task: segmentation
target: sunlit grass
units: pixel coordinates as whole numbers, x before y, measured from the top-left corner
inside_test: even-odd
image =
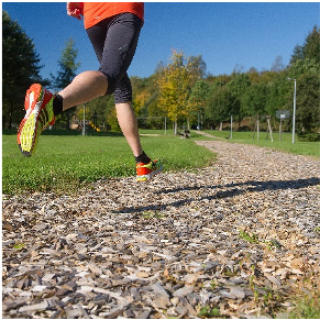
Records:
[[[292,143],[292,137],[291,133],[281,133],[281,141],[280,138],[279,133],[273,133],[273,142],[270,140],[270,134],[267,138],[267,132],[260,132],[258,141],[256,132],[254,136],[252,132],[232,132],[232,139],[230,139],[230,131],[204,131],[216,137],[224,139],[226,141],[237,143],[250,144],[262,147],[266,147],[285,152],[302,155],[312,156],[316,157],[320,157],[320,142],[305,142],[299,141],[298,136],[295,136],[295,143]]]
[[[44,135],[40,137],[39,145],[34,156],[30,157],[23,157],[18,148],[15,135],[3,135],[2,190],[4,194],[13,194],[28,190],[54,190],[69,193],[77,189],[82,185],[103,178],[135,176],[135,161],[127,142],[123,136],[78,136]],[[214,162],[214,154],[203,147],[196,145],[192,139],[181,139],[171,134],[156,136],[142,136],[141,140],[145,151],[152,159],[160,159],[164,165],[165,171],[197,168],[209,165]]]

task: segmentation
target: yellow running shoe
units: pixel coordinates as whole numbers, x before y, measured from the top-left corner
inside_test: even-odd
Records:
[[[151,161],[147,164],[140,163],[136,164],[136,170],[137,174],[136,179],[138,181],[145,181],[149,180],[155,175],[159,173],[163,170],[163,166],[159,160],[153,160],[155,161]]]
[[[53,110],[53,94],[49,91],[45,89],[39,84],[34,84],[26,91],[25,102],[24,107],[26,111],[25,117],[20,124],[17,135],[17,140],[19,147],[21,151],[24,156],[30,156],[33,154],[38,143],[38,139],[42,131],[49,125],[53,125],[55,121],[55,118]]]

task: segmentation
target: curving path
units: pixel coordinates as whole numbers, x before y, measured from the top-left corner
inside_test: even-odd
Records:
[[[3,201],[3,318],[9,318],[154,318],[196,318],[202,316],[249,318],[263,316],[275,316],[277,312],[289,312],[292,308],[292,296],[302,293],[314,294],[310,287],[318,282],[320,271],[320,161],[308,157],[292,155],[246,145],[233,144],[221,141],[201,141],[197,143],[219,154],[214,166],[189,172],[165,173],[146,184],[138,184],[131,178],[99,181],[85,190],[80,190],[77,197],[58,197],[53,194],[36,193],[25,197],[13,197]],[[302,282],[308,280],[302,292]]]

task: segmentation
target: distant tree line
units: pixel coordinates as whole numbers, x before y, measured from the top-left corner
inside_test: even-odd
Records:
[[[133,95],[133,107],[142,126],[149,128],[163,128],[164,118],[177,132],[179,127],[189,128],[222,129],[223,124],[230,122],[231,115],[238,125],[238,130],[252,130],[257,119],[263,122],[268,116],[271,120],[273,128],[277,129],[278,121],[275,116],[277,110],[288,110],[292,113],[294,83],[287,78],[297,79],[297,102],[296,129],[299,134],[320,131],[319,89],[320,85],[320,29],[315,26],[307,36],[304,43],[295,47],[288,66],[284,66],[281,56],[277,56],[270,70],[258,71],[253,67],[244,73],[241,66],[236,66],[232,74],[211,75],[207,73],[206,64],[201,55],[188,57],[182,52],[173,49],[169,64],[159,63],[153,75],[147,78],[132,77]],[[72,39],[66,40],[66,46],[57,65],[57,76],[51,75],[51,79],[42,79],[39,74],[42,67],[39,56],[32,41],[25,33],[17,22],[11,20],[7,12],[3,10],[3,110],[2,114],[3,128],[10,128],[19,124],[24,115],[23,104],[26,89],[34,82],[39,82],[57,92],[73,80],[80,63],[76,62],[78,52]],[[104,96],[86,104],[86,118],[102,131],[119,130],[112,96]],[[82,124],[84,106],[77,106],[57,119],[56,126],[62,128],[70,128],[70,122]],[[291,128],[291,118],[285,124],[288,130]]]

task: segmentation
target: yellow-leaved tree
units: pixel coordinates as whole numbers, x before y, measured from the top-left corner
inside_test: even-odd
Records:
[[[159,71],[156,82],[159,89],[158,102],[159,100],[159,106],[164,112],[168,118],[170,120],[174,122],[174,133],[177,134],[177,126],[179,120],[186,120],[188,117],[187,102],[189,97],[191,85],[191,74],[188,69],[188,64],[184,54],[174,50],[171,59],[172,63],[165,66]]]

